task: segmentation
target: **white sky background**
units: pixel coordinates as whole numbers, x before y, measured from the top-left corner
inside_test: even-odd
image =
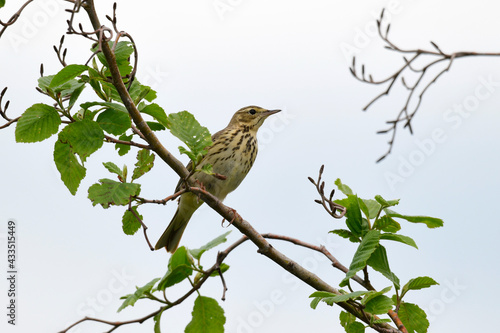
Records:
[[[328,189],[338,177],[365,199],[380,194],[389,199],[402,198],[397,212],[443,217],[446,227],[436,230],[404,223],[402,233],[414,238],[420,250],[397,243],[386,244],[392,269],[404,283],[415,276],[429,275],[442,285],[409,294],[407,300],[426,308],[431,321],[430,332],[489,331],[490,321],[476,319],[496,316],[495,296],[499,295],[497,257],[499,227],[497,213],[500,179],[498,175],[500,79],[499,58],[462,58],[429,90],[413,123],[414,136],[400,130],[393,152],[383,163],[373,163],[387,148],[388,137],[374,134],[401,109],[403,88],[378,103],[366,113],[360,110],[383,89],[358,82],[347,71],[351,61],[340,49],[347,44],[357,47],[359,64],[365,61],[368,70],[376,76],[391,73],[402,61],[382,48],[378,37],[361,38],[360,33],[369,31],[381,9],[391,3],[399,4],[391,16],[393,41],[406,48],[430,48],[430,39],[447,52],[461,50],[498,51],[499,5],[492,1],[380,1],[224,1],[233,9],[219,16],[211,0],[185,2],[119,1],[118,26],[133,35],[139,47],[139,79],[159,91],[157,102],[168,112],[188,110],[213,132],[223,128],[237,109],[250,104],[286,110],[280,117],[267,119],[256,164],[239,189],[225,200],[260,231],[289,235],[317,244],[325,244],[347,267],[356,248],[342,239],[327,235],[327,231],[345,226],[343,221],[333,221],[314,201],[316,193],[306,176],[315,176],[323,163]],[[0,278],[1,332],[55,332],[86,315],[112,320],[136,319],[158,308],[144,300],[118,314],[119,297],[165,273],[168,256],[164,251],[150,252],[141,233],[127,237],[121,230],[122,209],[93,207],[87,197],[87,188],[100,178],[113,177],[101,166],[101,160],[134,166],[135,153],[119,159],[110,144],[87,161],[87,175],[75,197],[71,196],[61,181],[51,156],[55,137],[38,144],[15,144],[13,126],[0,131],[1,178],[0,213],[2,233],[9,218],[17,220],[19,241],[18,324],[15,328],[5,323],[6,281]],[[314,290],[298,282],[260,254],[250,242],[232,253],[225,261],[232,267],[225,276],[229,289],[223,306],[227,319],[226,332],[343,332],[338,321],[339,308],[322,304],[315,310],[310,309],[308,297]],[[38,0],[27,9],[17,25],[9,29],[0,41],[0,87],[9,86],[6,98],[11,100],[9,115],[17,116],[34,103],[51,101],[34,91],[41,61],[48,76],[60,70],[52,49],[65,29],[65,3],[48,0]],[[193,217],[182,242],[197,247],[227,230],[220,227],[221,218],[205,206]],[[275,241],[273,245],[335,286],[343,277],[321,257],[306,250]],[[142,196],[160,199],[172,193],[178,177],[158,160],[153,171],[143,178]],[[155,242],[175,212],[174,202],[164,207],[147,207],[142,210],[151,240]],[[194,297],[163,315],[164,331],[181,332],[189,321]],[[90,48],[82,38],[69,37],[68,63],[85,62]],[[220,281],[215,279],[202,288],[201,294],[220,299],[222,292]],[[136,324],[116,330],[120,332],[152,332],[152,319],[141,326]],[[72,333],[101,332],[110,328],[97,324],[83,324]],[[178,141],[165,132],[159,134],[167,148],[177,155]],[[110,1],[98,1],[101,19],[112,11]],[[10,0],[0,14],[4,22],[16,5]],[[380,289],[390,284],[376,274],[372,274],[373,284]],[[463,116],[453,111],[454,105],[469,105],[470,112]],[[386,179],[388,172],[403,177],[392,186]],[[435,130],[441,131],[443,140],[429,144]],[[206,256],[205,266],[212,265],[215,252]],[[228,244],[241,237],[234,229]],[[1,253],[5,253],[6,240],[0,239]],[[187,286],[176,288],[179,295]],[[85,28],[91,29],[82,15]]]

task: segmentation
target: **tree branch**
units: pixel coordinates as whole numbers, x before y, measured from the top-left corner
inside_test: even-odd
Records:
[[[386,129],[378,131],[377,134],[391,134],[390,138],[388,142],[389,148],[376,162],[380,162],[390,154],[394,145],[398,124],[403,123],[403,128],[407,128],[413,134],[411,122],[419,109],[424,95],[428,90],[432,84],[436,82],[442,75],[449,71],[455,60],[461,58],[475,56],[500,56],[500,53],[463,51],[448,53],[442,51],[437,44],[431,41],[432,50],[422,49],[404,49],[400,47],[389,38],[390,24],[384,25],[384,10],[382,10],[380,17],[377,21],[378,33],[380,37],[385,44],[385,48],[389,50],[403,55],[404,64],[390,75],[384,78],[377,80],[373,79],[372,75],[365,73],[365,66],[361,64],[361,70],[357,69],[355,56],[350,69],[351,74],[357,79],[362,82],[374,85],[378,85],[387,84],[386,89],[372,99],[363,109],[365,111],[384,96],[389,95],[396,83],[400,82],[409,91],[405,102],[394,120],[390,120],[385,123],[391,125]],[[445,68],[440,71],[436,74],[430,74],[428,79],[426,75],[430,70],[435,68],[439,64],[445,64]],[[424,65],[417,67],[417,62],[425,56],[431,57]],[[408,75],[418,75],[413,85],[408,85]]]

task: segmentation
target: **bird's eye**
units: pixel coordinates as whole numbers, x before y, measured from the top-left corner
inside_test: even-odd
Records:
[[[250,109],[248,112],[252,115],[256,114],[256,110],[254,109]]]

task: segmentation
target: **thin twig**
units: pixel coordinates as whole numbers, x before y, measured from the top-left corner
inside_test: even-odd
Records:
[[[364,65],[358,70],[354,56],[350,71],[355,78],[362,82],[374,85],[378,85],[387,84],[386,89],[372,99],[363,109],[365,111],[384,96],[389,95],[396,83],[400,82],[408,91],[406,101],[394,120],[386,121],[390,126],[386,129],[378,131],[377,134],[391,134],[390,138],[388,142],[389,148],[376,162],[380,162],[390,154],[394,145],[398,124],[403,123],[403,128],[407,128],[413,135],[413,130],[411,126],[411,122],[419,109],[424,95],[428,90],[432,84],[436,82],[441,76],[449,70],[456,59],[473,56],[500,56],[500,53],[486,52],[466,52],[464,51],[449,53],[444,52],[435,42],[430,42],[433,48],[432,50],[422,49],[404,49],[399,46],[389,38],[390,24],[384,25],[384,10],[382,10],[380,17],[377,21],[377,27],[379,36],[385,44],[385,48],[391,51],[402,54],[404,62],[396,71],[384,78],[378,80],[374,80],[371,74],[367,74]],[[430,69],[441,63],[446,63],[446,67],[426,80],[426,75]],[[432,58],[426,64],[419,67],[415,63],[424,56]],[[413,85],[409,85],[407,77],[408,73],[413,73],[417,75],[416,81]],[[416,95],[417,90],[421,94]]]

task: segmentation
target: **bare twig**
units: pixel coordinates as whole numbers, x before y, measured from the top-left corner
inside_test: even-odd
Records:
[[[337,219],[341,218],[347,213],[347,209],[343,206],[334,202],[333,198],[335,191],[334,189],[331,191],[329,197],[326,197],[324,191],[325,182],[321,180],[324,169],[324,164],[320,168],[318,177],[317,181],[308,176],[309,181],[314,184],[316,188],[318,193],[320,194],[321,200],[315,200],[316,203],[321,204],[328,213],[333,217]],[[337,213],[338,210],[341,213]]]
[[[147,226],[142,220],[138,214],[136,213],[132,207],[132,200],[129,201],[128,209],[141,224],[141,226],[142,226],[145,239],[151,251],[154,251],[154,248],[150,242],[148,237],[147,235],[147,231],[148,227]]]
[[[6,86],[0,93],[0,116],[6,120],[7,122],[4,124],[0,126],[0,130],[1,129],[5,128],[16,122],[20,119],[20,116],[12,119],[8,117],[6,113],[10,103],[10,101],[6,101],[4,105],[2,107],[3,99],[3,98],[7,90]]]
[[[132,141],[127,141],[116,139],[110,136],[106,135],[105,136],[106,142],[109,142],[119,144],[134,146],[139,148],[151,150],[151,147],[147,145],[140,144]]]
[[[3,23],[0,19],[0,26],[2,26],[1,30],[0,31],[0,38],[8,27],[14,24],[20,16],[22,12],[33,0],[28,0],[19,8],[17,12],[16,12],[10,17],[8,21],[4,22]]]
[[[390,75],[379,80],[374,80],[371,74],[366,74],[364,64],[359,71],[354,57],[350,71],[355,78],[365,83],[377,85],[387,84],[386,89],[372,99],[363,109],[365,111],[381,98],[389,94],[396,83],[400,82],[408,90],[408,94],[405,103],[398,113],[396,119],[385,122],[390,126],[386,129],[377,132],[377,134],[391,134],[390,138],[388,142],[389,146],[387,152],[380,157],[377,162],[381,161],[391,153],[395,141],[397,128],[400,123],[413,134],[411,123],[421,104],[424,95],[433,83],[449,70],[456,59],[473,56],[500,56],[500,53],[466,52],[464,51],[449,53],[444,52],[435,42],[430,42],[433,48],[432,50],[420,49],[404,49],[398,46],[389,37],[390,24],[384,25],[384,10],[382,10],[380,17],[377,21],[378,33],[388,50],[402,54],[404,62],[403,65]],[[436,74],[428,74],[430,70],[435,68],[439,64],[443,64],[444,68]],[[408,75],[416,75],[417,77],[413,85],[408,84]],[[420,66],[415,63],[425,56],[429,57],[425,64]]]

